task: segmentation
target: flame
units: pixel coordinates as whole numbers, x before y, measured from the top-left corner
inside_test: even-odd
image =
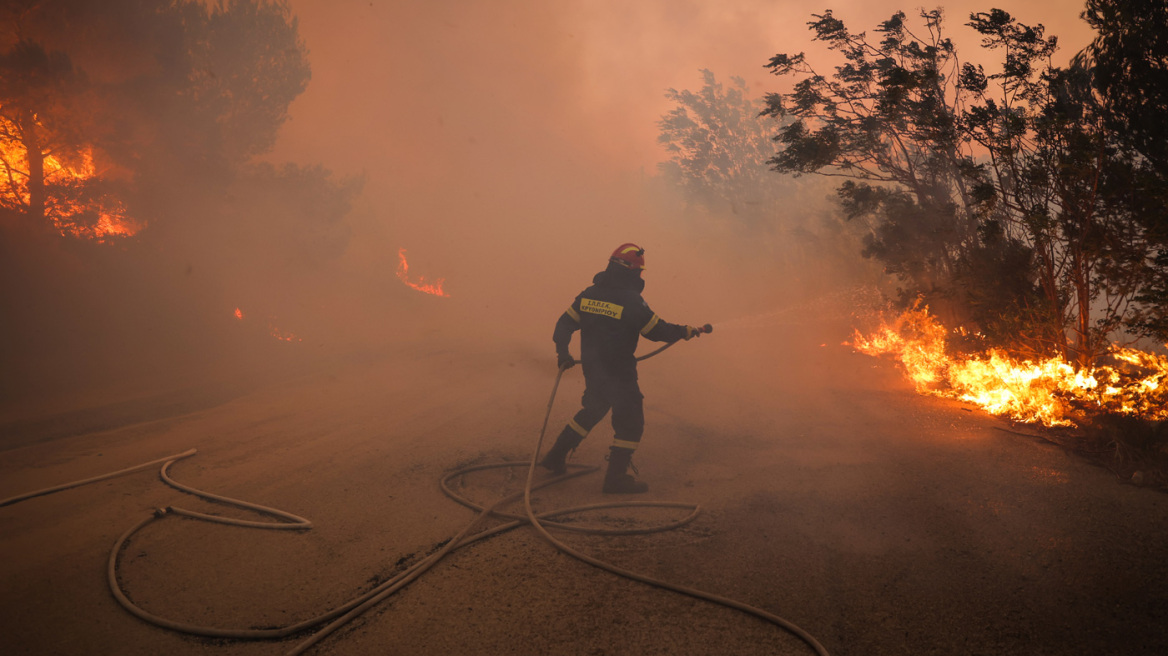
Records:
[[[900,362],[920,393],[952,398],[977,405],[989,413],[1028,423],[1040,423],[1047,426],[1075,426],[1074,417],[1107,412],[1158,420],[1168,418],[1168,358],[1139,350],[1115,346],[1095,367],[1077,369],[1060,358],[1029,360],[1018,359],[996,350],[977,355],[958,357],[948,355],[946,348],[947,331],[927,310],[915,306],[868,336],[856,331],[852,347],[868,355],[891,355]]]
[[[127,237],[135,234],[144,226],[128,218],[125,205],[108,194],[84,202],[61,194],[49,193],[45,203],[45,215],[61,235],[106,242],[114,238]],[[29,164],[25,147],[14,139],[0,139],[0,204],[24,209],[30,205],[31,197],[28,185],[29,177]],[[46,155],[43,162],[44,182],[48,189],[101,179],[95,165],[92,148],[85,148],[80,151],[78,161],[68,164],[53,155]],[[14,124],[0,117],[0,133],[11,135],[17,133]],[[97,216],[96,221],[78,221],[86,214]]]
[[[402,248],[398,252],[399,260],[399,265],[397,271],[397,277],[402,280],[405,284],[419,291],[429,294],[441,297],[447,297],[451,296],[443,291],[442,286],[445,280],[444,278],[439,278],[435,283],[428,283],[424,277],[419,276],[417,282],[410,281],[408,277],[408,272],[409,266],[406,257],[406,249]]]
[[[242,320],[244,315],[240,308],[236,307],[234,311],[234,315],[238,320]]]

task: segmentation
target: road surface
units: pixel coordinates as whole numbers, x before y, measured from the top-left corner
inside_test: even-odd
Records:
[[[1150,655],[1168,653],[1168,497],[1132,486],[1044,441],[1004,432],[1005,423],[953,402],[917,396],[893,366],[843,347],[847,326],[787,323],[730,326],[641,364],[648,430],[635,460],[654,500],[696,501],[704,510],[694,524],[666,533],[618,538],[569,535],[564,540],[619,566],[740,600],[781,616],[810,632],[834,655]],[[438,334],[384,353],[336,363],[184,414],[163,417],[142,399],[144,421],[40,441],[27,434],[0,455],[0,499],[198,447],[199,454],[172,467],[174,478],[197,488],[286,510],[314,521],[309,532],[267,532],[166,517],[137,535],[122,555],[119,573],[128,595],[152,613],[184,622],[234,628],[282,626],[328,610],[436,549],[474,516],[439,493],[438,477],[463,464],[530,457],[555,372],[551,345],[449,347]],[[313,654],[811,654],[798,638],[750,616],[621,579],[560,554],[525,527],[455,552],[412,586],[321,642]],[[170,505],[241,515],[168,488],[150,470],[0,508],[0,629],[6,654],[150,654],[263,655],[283,653],[298,641],[254,642],[189,637],[146,624],[119,607],[105,585],[106,558],[116,537],[155,508]],[[599,473],[538,494],[537,506],[548,508],[601,501]],[[486,500],[519,487],[522,477],[483,473],[465,481],[466,494]],[[577,369],[566,374],[548,431],[554,434],[575,409],[583,386]],[[605,421],[576,453],[573,462],[601,465],[612,433]],[[611,511],[587,520],[637,525],[662,521],[665,511]]]

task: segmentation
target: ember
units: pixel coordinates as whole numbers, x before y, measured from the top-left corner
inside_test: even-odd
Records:
[[[947,330],[925,308],[912,307],[893,322],[866,336],[857,331],[852,346],[869,356],[890,355],[900,362],[920,393],[952,398],[975,404],[990,413],[1028,423],[1040,423],[1047,426],[1075,426],[1073,417],[1107,412],[1156,420],[1168,418],[1168,357],[1116,346],[1094,367],[1077,369],[1060,358],[1040,360],[1019,360],[995,349],[981,355],[951,356],[946,349]]]
[[[282,331],[273,324],[269,324],[270,335],[280,341],[289,342],[302,342],[301,338],[289,332]]]
[[[397,271],[397,276],[407,285],[419,291],[429,294],[441,297],[449,297],[449,294],[445,293],[442,288],[445,279],[439,278],[435,283],[428,283],[424,277],[419,276],[416,282],[410,280],[408,276],[409,266],[406,257],[406,250],[402,247],[398,252],[399,258],[399,265]]]

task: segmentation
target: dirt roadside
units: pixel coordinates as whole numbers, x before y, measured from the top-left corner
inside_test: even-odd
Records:
[[[1003,432],[1001,423],[950,402],[915,396],[893,367],[841,347],[844,330],[784,325],[725,331],[677,347],[641,366],[648,427],[637,463],[654,499],[700,502],[702,517],[679,531],[636,537],[567,536],[567,541],[623,567],[741,600],[785,617],[814,635],[833,654],[966,654],[1135,655],[1168,653],[1168,567],[1164,547],[1168,496],[1128,485],[1048,444]],[[437,547],[473,516],[438,492],[440,475],[467,463],[528,457],[555,375],[546,348],[452,353],[432,344],[291,380],[191,414],[34,443],[0,452],[0,498],[198,447],[200,454],[173,467],[175,479],[201,489],[287,510],[315,522],[309,533],[274,533],[168,518],[145,529],[122,555],[121,578],[130,597],[152,613],[188,622],[235,628],[285,625],[331,608]],[[411,587],[322,642],[313,654],[810,654],[810,649],[791,636],[752,617],[613,577],[561,554],[522,528],[458,551]],[[296,643],[196,639],[149,626],[120,608],[105,587],[105,562],[114,539],[155,507],[173,505],[229,513],[164,486],[150,471],[0,508],[0,630],[7,654],[281,654]],[[538,495],[538,506],[547,508],[601,501],[596,475]],[[484,500],[518,487],[518,476],[482,473],[465,481],[466,493]],[[552,432],[573,412],[583,384],[569,371],[552,416]],[[576,453],[576,462],[600,465],[612,432],[603,423]],[[653,513],[612,514],[602,520],[645,524],[662,519]]]

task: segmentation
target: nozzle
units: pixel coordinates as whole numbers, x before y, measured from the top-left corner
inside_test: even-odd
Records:
[[[713,327],[712,325],[707,323],[698,330],[703,333],[712,333]]]

